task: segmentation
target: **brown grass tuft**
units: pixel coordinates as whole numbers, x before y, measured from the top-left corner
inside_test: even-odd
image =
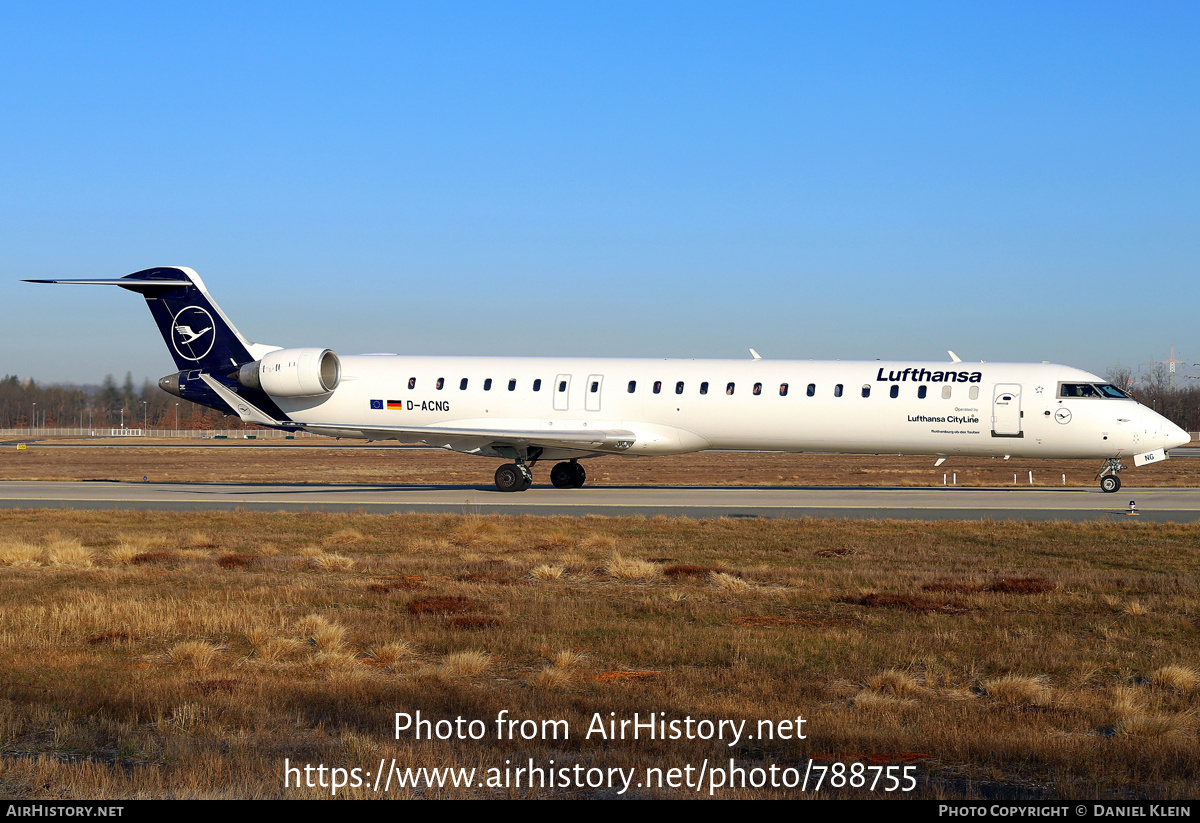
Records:
[[[325,545],[340,545],[353,544],[363,542],[367,539],[361,532],[353,528],[346,528],[328,536],[323,541]]]
[[[888,669],[868,680],[867,687],[875,692],[903,699],[910,699],[922,695],[925,691],[917,678],[906,672],[895,669]]]
[[[983,681],[979,686],[983,694],[1011,706],[1047,706],[1052,702],[1053,694],[1044,676],[1034,677],[1011,674]]]
[[[491,665],[491,656],[484,652],[475,650],[468,650],[447,655],[444,659],[439,669],[440,674],[452,677],[473,677],[483,674]]]
[[[1115,730],[1118,735],[1148,738],[1155,738],[1190,735],[1196,727],[1195,716],[1191,711],[1177,714],[1157,715],[1139,713],[1123,719],[1116,725]]]
[[[333,554],[321,553],[314,557],[311,562],[314,567],[327,571],[336,572],[340,572],[349,571],[354,565],[354,559],[335,553]]]
[[[1200,674],[1193,668],[1177,665],[1169,665],[1160,668],[1151,675],[1150,682],[1156,688],[1178,692],[1182,694],[1187,694],[1195,690],[1200,683]]]
[[[718,588],[730,592],[744,592],[752,590],[755,587],[751,583],[735,575],[723,572],[718,572],[711,575],[709,579],[712,584]]]
[[[204,640],[178,642],[168,650],[168,655],[173,662],[180,665],[189,665],[196,670],[201,671],[208,669],[221,652],[221,647]]]
[[[402,640],[396,640],[375,648],[368,657],[377,664],[386,668],[392,668],[400,661],[413,657],[417,651],[409,642]]]
[[[561,580],[565,572],[564,567],[557,565],[542,564],[534,568],[530,571],[530,575],[533,579],[546,581],[547,580]]]
[[[214,541],[208,533],[200,531],[193,531],[188,537],[181,541],[181,547],[189,549],[213,549],[218,548],[219,544]]]
[[[657,563],[615,555],[603,565],[605,572],[616,579],[636,581],[643,581],[655,579],[661,575],[661,568]]]

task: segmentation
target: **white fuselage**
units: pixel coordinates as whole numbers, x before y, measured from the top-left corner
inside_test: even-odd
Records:
[[[713,449],[1087,458],[1118,458],[1181,445],[1189,436],[1174,424],[1130,398],[1105,396],[1063,397],[1062,385],[1104,384],[1102,377],[1055,364],[558,358],[359,356],[342,356],[342,380],[334,392],[323,396],[273,398],[294,419],[339,425],[327,434],[384,439],[377,429],[415,427],[536,430],[579,429],[625,430],[636,434],[635,443],[620,452],[631,455],[673,454]],[[480,454],[495,454],[476,439],[417,437],[434,445]],[[552,448],[546,456],[580,456],[618,450]],[[364,426],[357,435],[341,427]]]

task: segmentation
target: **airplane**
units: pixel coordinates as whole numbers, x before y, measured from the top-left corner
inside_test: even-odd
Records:
[[[1103,459],[1096,477],[1103,492],[1117,492],[1127,457],[1136,467],[1167,459],[1167,450],[1190,442],[1188,433],[1095,374],[1053,363],[965,363],[950,351],[951,362],[765,360],[752,349],[750,360],[410,356],[387,354],[340,356],[326,347],[284,348],[249,342],[221,311],[194,269],[174,266],[147,269],[113,280],[28,280],[35,283],[114,285],[143,295],[179,371],[158,381],[164,391],[258,425],[335,437],[414,442],[506,461],[495,471],[495,486],[504,493],[529,489],[535,463],[554,460],[549,481],[557,488],[580,488],[587,478],[580,460],[605,455],[668,455],[710,450],[936,455],[938,466],[951,456]]]

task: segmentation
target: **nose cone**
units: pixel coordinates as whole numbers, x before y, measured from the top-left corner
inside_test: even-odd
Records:
[[[1191,442],[1190,434],[1170,421],[1164,421],[1163,428],[1164,448],[1168,449],[1180,447],[1186,445]]]

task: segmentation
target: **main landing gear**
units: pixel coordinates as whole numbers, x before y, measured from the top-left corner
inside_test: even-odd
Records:
[[[1114,493],[1121,488],[1121,482],[1118,474],[1124,467],[1118,458],[1107,458],[1105,464],[1098,472],[1096,477],[1100,482],[1100,487],[1103,492],[1108,493]]]
[[[524,491],[532,485],[532,473],[529,467],[522,463],[502,464],[495,473],[495,484],[500,491],[507,492]]]
[[[550,478],[552,485],[556,488],[578,488],[584,485],[586,478],[585,468],[575,460],[567,462],[561,462],[555,465],[551,471]]]
[[[515,462],[501,465],[495,473],[495,482],[499,491],[506,492],[526,491],[532,484],[532,468],[541,453],[541,449],[535,450],[531,449],[527,456],[515,453]],[[557,463],[550,472],[550,481],[555,488],[578,488],[584,485],[586,478],[585,469],[575,460]]]

